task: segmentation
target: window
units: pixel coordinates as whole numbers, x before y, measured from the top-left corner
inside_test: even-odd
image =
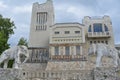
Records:
[[[70,52],[69,46],[66,46],[65,49],[65,54],[68,55],[69,55],[69,50]]]
[[[58,34],[61,33],[57,31],[53,33]]]
[[[92,41],[90,41],[90,44],[92,44]]]
[[[76,55],[80,55],[80,46],[76,46]]]
[[[108,41],[105,41],[106,44],[108,44]]]
[[[93,23],[94,32],[102,32],[102,24],[100,23],[95,23],[94,25]]]
[[[79,31],[75,31],[76,34],[79,34],[81,32]]]
[[[55,55],[59,55],[59,47],[55,47]]]
[[[104,24],[105,32],[107,32],[108,31],[108,27]]]
[[[96,41],[94,41],[94,44],[96,44]]]
[[[101,43],[104,43],[104,41],[101,41]]]
[[[88,31],[88,32],[92,32],[91,27],[91,26],[90,24]]]
[[[69,31],[65,31],[65,34],[69,34],[71,32]]]
[[[100,43],[100,41],[97,42]]]

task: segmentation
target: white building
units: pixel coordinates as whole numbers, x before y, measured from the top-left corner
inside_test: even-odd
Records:
[[[82,24],[80,23],[72,23],[74,22],[68,23],[54,23],[54,9],[52,0],[47,0],[47,2],[42,4],[36,3],[33,4],[31,21],[30,32],[29,42],[29,46],[31,53],[31,61],[35,62],[42,59],[38,59],[41,57],[36,57],[37,54],[38,55],[45,54],[44,56],[49,58],[51,60],[70,60],[68,61],[75,60],[82,60],[87,58],[87,51],[90,44],[95,43],[104,43],[110,46],[114,46],[114,38],[113,33],[112,24],[111,20],[109,16],[97,17],[90,17],[88,16],[84,17]],[[33,58],[32,56],[35,56],[33,60]]]

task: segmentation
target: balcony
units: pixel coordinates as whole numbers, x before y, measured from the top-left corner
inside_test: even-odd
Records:
[[[59,61],[87,61],[87,58],[85,56],[81,55],[73,55],[75,56],[71,55],[53,55],[55,56],[51,56],[51,60],[54,61],[52,60]]]
[[[99,37],[108,38],[112,35],[110,33],[109,31],[107,32],[88,32],[88,38],[95,38]]]

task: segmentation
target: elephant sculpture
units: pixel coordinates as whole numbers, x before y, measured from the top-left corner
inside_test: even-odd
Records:
[[[96,67],[100,67],[101,65],[101,61],[103,56],[107,56],[112,58],[114,62],[112,63],[114,63],[114,67],[117,67],[119,62],[119,56],[120,54],[118,50],[117,50],[113,47],[111,47],[105,44],[100,43],[98,44],[91,44],[88,51],[88,55],[97,54],[96,63]]]
[[[19,68],[19,64],[24,63],[28,60],[29,56],[29,54],[28,50],[26,46],[21,46],[23,45],[19,46],[16,46],[6,50],[1,54],[0,59],[0,64],[3,63],[4,63],[4,68],[7,68],[8,62],[9,60],[13,60],[14,58],[14,68],[18,69]],[[26,57],[24,61],[22,62],[21,63],[20,56],[23,55]]]

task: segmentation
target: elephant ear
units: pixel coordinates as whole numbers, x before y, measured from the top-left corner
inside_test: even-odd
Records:
[[[118,55],[120,59],[120,50],[118,50]]]

